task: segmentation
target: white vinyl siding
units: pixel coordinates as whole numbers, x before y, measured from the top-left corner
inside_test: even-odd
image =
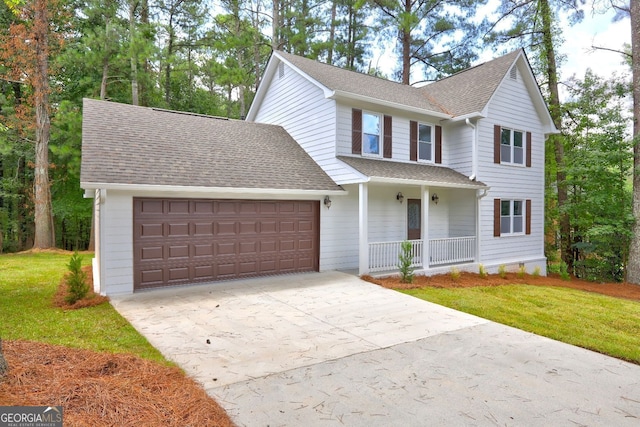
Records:
[[[486,265],[516,264],[520,261],[544,259],[544,146],[545,142],[542,124],[522,78],[514,80],[506,76],[494,95],[488,107],[488,117],[478,120],[478,170],[477,179],[490,187],[488,194],[480,200],[480,261]],[[516,168],[494,163],[494,124],[509,129],[526,129],[532,136],[531,167],[520,167]],[[531,200],[531,234],[521,233],[508,238],[494,237],[494,199],[507,200]],[[526,145],[526,133],[523,132],[523,145]],[[526,158],[526,148],[523,154]]]
[[[326,99],[324,93],[321,89],[299,74],[285,65],[285,71],[283,77],[279,78],[277,73],[270,81],[263,81],[261,85],[268,85],[267,91],[255,117],[255,122],[281,125],[322,168],[335,181],[345,181],[358,179],[359,175],[353,173],[336,160],[336,102],[330,99]]]

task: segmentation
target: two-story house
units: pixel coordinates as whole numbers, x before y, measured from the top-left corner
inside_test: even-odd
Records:
[[[94,274],[97,289],[103,293],[127,293],[141,289],[290,272],[348,270],[363,274],[396,270],[401,241],[412,241],[414,266],[420,275],[447,272],[452,266],[477,272],[480,262],[491,271],[502,265],[546,273],[544,250],[544,148],[546,136],[556,131],[524,52],[520,50],[431,84],[417,88],[350,71],[278,51],[273,53],[245,122],[85,99],[81,187],[95,200],[97,240]]]

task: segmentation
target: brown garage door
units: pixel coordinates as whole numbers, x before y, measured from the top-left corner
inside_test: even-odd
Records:
[[[319,201],[272,201],[134,198],[134,290],[141,289],[282,273],[319,271]]]

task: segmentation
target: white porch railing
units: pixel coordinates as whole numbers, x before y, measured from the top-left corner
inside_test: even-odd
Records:
[[[401,250],[402,241],[395,241],[393,242],[377,242],[369,243],[369,271],[373,272],[393,270],[398,269],[399,257]],[[423,240],[412,240],[412,258],[413,262],[411,267],[415,268],[422,266],[422,254]]]
[[[430,265],[434,265],[451,264],[474,261],[476,249],[476,238],[473,236],[469,237],[448,238],[434,239],[429,240],[429,249]]]
[[[470,237],[446,238],[435,239],[429,240],[429,252],[430,266],[467,262],[471,262],[475,260],[476,243],[476,238],[472,236]],[[392,242],[375,242],[369,243],[369,271],[374,272],[394,270],[398,269],[399,257],[402,241],[394,241]],[[411,266],[414,268],[418,268],[422,267],[423,240],[412,240],[412,256],[413,262]]]

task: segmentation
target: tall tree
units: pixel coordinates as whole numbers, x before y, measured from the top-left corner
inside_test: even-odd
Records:
[[[473,19],[479,5],[486,3],[486,0],[372,0],[380,11],[382,25],[397,35],[397,43],[401,57],[401,82],[407,85],[411,83],[411,69],[416,64],[420,64],[425,72],[434,79],[467,68],[476,56],[473,48],[474,36],[477,26]]]
[[[32,90],[31,99],[34,111],[35,154],[34,167],[34,248],[52,248],[55,244],[49,173],[50,105],[49,101],[50,89],[49,83],[50,25],[50,8],[54,9],[52,0],[35,0],[23,4],[16,1],[8,0],[7,5],[19,15],[20,19],[11,24],[8,35],[4,34],[3,46],[4,56],[8,61],[6,80],[25,82]]]
[[[640,2],[636,0],[631,0],[629,7],[631,26],[632,79],[633,103],[633,138],[634,142],[633,147],[634,157],[633,190],[633,215],[635,220],[630,248],[628,268],[626,277],[628,282],[636,284],[640,284]]]
[[[567,183],[568,195],[566,211],[570,217],[573,230],[573,246],[576,275],[592,280],[603,281],[623,281],[626,267],[633,220],[631,199],[632,193],[629,180],[633,164],[632,141],[629,135],[625,115],[627,108],[629,88],[628,83],[614,76],[607,79],[598,76],[588,70],[583,80],[570,80],[567,85],[570,99],[563,104],[565,112]]]

